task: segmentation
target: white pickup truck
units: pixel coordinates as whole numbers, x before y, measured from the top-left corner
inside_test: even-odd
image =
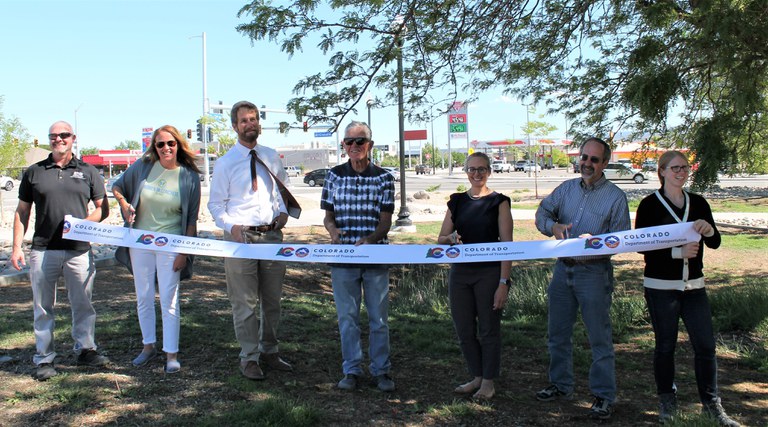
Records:
[[[495,173],[507,172],[508,173],[512,172],[512,166],[508,163],[505,162],[501,160],[494,160],[491,165],[492,171]]]

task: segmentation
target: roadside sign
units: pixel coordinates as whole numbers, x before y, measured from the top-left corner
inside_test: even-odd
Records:
[[[448,123],[449,137],[451,140],[460,139],[467,139],[468,135],[468,116],[467,105],[462,102],[454,102],[449,111],[448,118]]]
[[[154,130],[152,127],[148,127],[150,128],[142,128],[142,151],[146,151],[149,146],[151,142],[151,137]]]
[[[332,132],[328,131],[324,132],[314,132],[314,137],[330,137],[333,135]]]
[[[208,116],[212,118],[217,120],[221,120],[223,118],[223,114],[221,113],[208,113]]]

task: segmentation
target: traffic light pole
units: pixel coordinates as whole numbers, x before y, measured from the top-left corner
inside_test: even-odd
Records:
[[[207,66],[206,43],[206,33],[202,32],[202,79],[203,101],[203,117],[207,117],[208,111],[207,84]],[[210,167],[208,149],[208,137],[206,129],[207,126],[204,120],[201,126],[202,134],[204,162],[203,181],[203,186],[208,188],[210,181]]]

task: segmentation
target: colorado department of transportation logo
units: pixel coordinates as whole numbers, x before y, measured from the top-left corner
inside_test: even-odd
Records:
[[[302,247],[295,250],[295,256],[299,258],[303,258],[309,255],[310,253],[309,249],[305,247]]]
[[[141,244],[147,245],[151,244],[154,240],[154,236],[150,234],[143,234],[137,239],[136,243],[143,243]]]
[[[449,258],[455,258],[459,256],[460,254],[460,249],[456,247],[451,247],[447,249],[446,248],[445,255]]]
[[[604,242],[607,247],[612,249],[618,247],[620,243],[620,240],[618,236],[610,235],[612,236],[607,236],[604,240]]]
[[[156,238],[154,242],[156,246],[161,247],[166,245],[169,241],[167,237],[163,236]]]
[[[603,246],[602,239],[598,237],[590,237],[592,238],[587,238],[585,241],[585,245],[584,249],[598,249],[602,247]]]
[[[276,254],[276,255],[286,257],[290,257],[294,255],[294,248],[290,247],[283,247],[285,248],[280,248]]]
[[[443,250],[440,246],[436,248],[432,248],[428,249],[428,251],[426,255],[427,258],[431,258],[438,259],[442,257],[444,255]]]
[[[64,234],[68,233],[71,229],[71,223],[68,221],[64,221],[63,228],[63,234]]]

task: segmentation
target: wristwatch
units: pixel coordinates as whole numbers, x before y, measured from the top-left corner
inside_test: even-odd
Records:
[[[502,284],[509,286],[507,287],[511,287],[512,283],[511,279],[507,278],[508,279],[500,279],[499,282],[500,286]]]

